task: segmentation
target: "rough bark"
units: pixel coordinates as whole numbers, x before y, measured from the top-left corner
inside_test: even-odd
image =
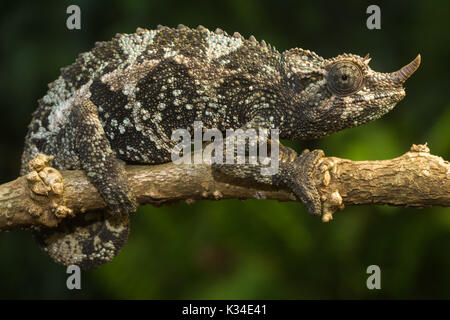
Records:
[[[426,145],[413,145],[410,151],[394,159],[379,161],[354,161],[333,157],[323,157],[316,166],[312,175],[321,196],[324,210],[321,220],[329,221],[335,211],[343,209],[345,205],[380,204],[415,207],[438,206],[450,206],[450,163],[435,155],[431,155]],[[296,197],[287,190],[277,190],[264,185],[244,184],[227,180],[226,177],[214,175],[207,164],[193,165],[178,165],[168,163],[163,165],[147,166],[127,165],[127,171],[129,182],[137,197],[139,204],[163,205],[181,200],[190,201],[205,199],[275,199],[281,201],[297,201]],[[56,174],[56,181],[60,176],[59,190],[40,190],[32,185],[32,181],[40,178],[24,176],[0,186],[0,232],[19,227],[24,228],[34,225],[56,226],[61,220],[94,209],[105,208],[106,204],[82,171],[57,171],[53,169],[52,174]]]

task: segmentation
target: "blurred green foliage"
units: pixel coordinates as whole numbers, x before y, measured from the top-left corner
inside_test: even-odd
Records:
[[[83,274],[81,291],[67,291],[65,268],[55,264],[37,248],[28,232],[18,231],[0,234],[0,298],[127,298],[150,299],[179,298],[271,298],[275,299],[322,298],[450,298],[450,209],[437,207],[422,209],[371,206],[351,207],[337,213],[333,222],[324,225],[319,219],[308,216],[302,204],[264,200],[230,201],[208,201],[157,208],[149,206],[141,207],[133,218],[132,232],[129,243],[113,262]],[[315,141],[287,143],[299,151],[305,148],[323,148],[326,154],[356,160],[388,159],[406,152],[412,143],[427,143],[433,153],[450,160],[450,83],[449,78],[450,44],[448,15],[450,6],[449,1],[401,1],[381,3],[382,30],[367,30],[365,10],[371,1],[246,1],[242,0],[193,2],[189,1],[53,1],[17,1],[0,4],[0,90],[3,114],[0,118],[1,182],[17,178],[24,136],[37,100],[45,94],[47,84],[58,77],[60,68],[73,62],[77,55],[92,48],[95,41],[109,40],[116,33],[131,33],[138,27],[155,28],[157,24],[175,26],[180,23],[193,27],[201,24],[211,29],[219,27],[231,33],[238,31],[245,36],[254,35],[258,40],[264,39],[281,50],[298,47],[312,50],[326,58],[345,52],[363,55],[370,51],[373,69],[383,72],[395,71],[421,53],[423,63],[419,70],[407,83],[407,96],[393,112],[376,122]],[[82,14],[82,30],[70,31],[65,28],[66,9],[69,4],[79,4]],[[366,287],[366,267],[373,264],[380,265],[382,273],[382,290],[369,291]]]

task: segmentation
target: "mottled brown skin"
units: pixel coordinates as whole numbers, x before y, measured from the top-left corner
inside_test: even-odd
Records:
[[[310,51],[296,48],[280,53],[263,42],[259,43],[252,37],[246,40],[236,33],[232,37],[218,29],[214,33],[202,27],[193,29],[182,26],[176,29],[160,27],[156,30],[139,29],[133,34],[119,34],[111,41],[97,43],[94,49],[79,56],[75,63],[63,69],[59,78],[49,85],[49,92],[40,100],[27,134],[22,161],[22,174],[27,173],[27,162],[38,153],[53,155],[55,169],[83,169],[104,198],[112,213],[126,215],[136,210],[136,201],[127,183],[123,168],[124,163],[155,164],[169,162],[171,151],[177,142],[171,140],[172,131],[182,128],[193,130],[193,121],[202,121],[204,128],[217,128],[223,132],[229,128],[275,128],[280,130],[280,137],[292,140],[318,138],[346,128],[357,126],[376,119],[390,111],[405,95],[402,84],[418,68],[420,57],[397,72],[388,74],[374,72],[368,65],[370,59],[346,53],[332,59],[324,59]],[[110,232],[98,233],[98,222],[85,226],[82,238],[77,227],[61,230],[36,230],[40,241],[52,257],[64,264],[77,263],[87,268],[108,262],[114,254],[103,255],[99,253],[106,245],[116,254],[124,242],[122,235],[128,235],[128,220],[123,218],[121,231],[112,236]],[[237,177],[271,184],[292,190],[313,214],[321,214],[321,202],[307,172],[322,154],[315,152],[301,154],[295,161],[282,163],[278,174],[269,178],[261,176],[254,166],[213,166],[218,170]],[[61,248],[51,235],[57,234],[60,239],[68,239],[69,247]],[[81,248],[83,255],[75,260],[70,257],[73,247]],[[281,146],[281,153],[291,160],[292,150]],[[109,218],[100,214],[97,220],[106,224]],[[97,245],[86,245],[94,241]]]

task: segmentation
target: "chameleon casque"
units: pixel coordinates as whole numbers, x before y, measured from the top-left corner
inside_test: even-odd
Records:
[[[170,140],[173,130],[184,128],[192,129],[194,121],[202,121],[205,128],[217,128],[222,131],[228,128],[279,128],[280,138],[292,140],[318,138],[340,130],[361,125],[379,118],[390,111],[405,95],[403,83],[420,65],[420,55],[409,64],[394,73],[377,73],[369,67],[369,58],[351,54],[343,54],[331,59],[325,59],[310,51],[296,48],[281,53],[264,42],[258,43],[253,36],[247,40],[237,33],[231,36],[219,29],[213,32],[201,26],[194,30],[180,25],[177,29],[159,26],[155,31],[138,28],[134,34],[118,34],[110,41],[97,43],[91,51],[81,54],[73,64],[61,69],[61,76],[50,84],[47,94],[39,100],[27,133],[22,160],[21,174],[29,173],[28,162],[40,153],[54,156],[53,167],[57,169],[82,169],[96,187],[110,209],[104,212],[87,213],[71,219],[66,219],[56,228],[48,229],[38,226],[33,231],[39,243],[52,258],[65,265],[76,264],[84,268],[94,267],[111,260],[127,240],[129,229],[129,214],[134,212],[137,206],[135,197],[128,185],[124,170],[124,163],[157,164],[171,161],[171,150],[177,142]],[[293,160],[280,163],[279,173],[269,178],[259,176],[254,172],[228,166],[225,173],[269,184],[291,190],[307,207],[311,214],[320,214],[321,204],[317,191],[306,173],[320,155],[315,151],[303,153]],[[296,152],[280,145],[280,154]],[[224,166],[217,166],[215,170],[222,170]]]

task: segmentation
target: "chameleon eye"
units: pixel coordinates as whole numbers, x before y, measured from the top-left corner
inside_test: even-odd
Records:
[[[342,96],[348,95],[353,93],[357,91],[361,88],[363,77],[362,71],[359,66],[351,62],[336,62],[330,66],[328,73],[327,80],[327,84],[330,91],[335,94]]]

